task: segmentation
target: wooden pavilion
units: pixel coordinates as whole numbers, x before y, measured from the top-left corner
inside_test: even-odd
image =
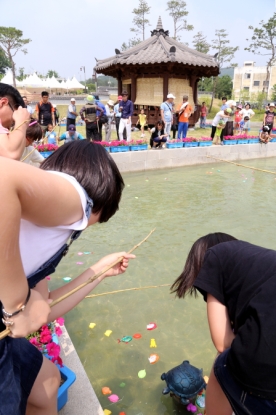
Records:
[[[116,55],[106,59],[100,60],[96,60],[95,72],[114,77],[118,80],[118,93],[121,94],[122,90],[127,90],[130,98],[134,103],[133,123],[136,123],[138,114],[140,109],[144,108],[147,118],[149,124],[153,124],[160,119],[160,104],[165,101],[168,93],[174,94],[176,98],[175,103],[177,107],[182,101],[183,95],[189,95],[189,102],[194,109],[194,113],[190,116],[190,125],[194,125],[199,120],[200,107],[197,96],[197,85],[199,80],[203,77],[217,76],[219,73],[219,67],[214,57],[209,55],[204,54],[192,49],[170,37],[168,31],[164,31],[162,24],[161,18],[159,17],[156,29],[151,32],[151,37],[133,47],[122,52],[115,48]]]

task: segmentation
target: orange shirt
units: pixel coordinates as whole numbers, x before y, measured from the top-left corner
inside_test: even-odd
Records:
[[[179,117],[178,121],[181,122],[188,122],[189,120],[189,118],[192,112],[192,108],[190,104],[187,104],[187,105],[184,110]],[[183,103],[181,103],[176,111],[179,112]]]

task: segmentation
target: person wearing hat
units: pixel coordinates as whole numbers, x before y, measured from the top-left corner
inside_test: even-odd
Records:
[[[222,131],[222,140],[224,135],[233,136],[234,134],[234,116],[236,105],[237,107],[236,101],[232,100],[227,100],[229,101],[226,101],[227,108],[230,108],[231,110],[231,114],[229,111],[229,117],[223,130]]]
[[[107,124],[106,122],[105,127],[106,141],[108,142],[110,141],[111,133],[111,124],[114,114],[113,107],[114,109],[114,102],[113,100],[109,100],[105,106],[107,119],[108,119]]]
[[[276,115],[275,108],[275,104],[273,103],[271,103],[267,106],[269,106],[269,109],[265,112],[263,120],[263,126],[268,126],[269,128],[268,134],[270,135],[271,131],[273,127],[274,122],[274,118]]]
[[[221,129],[220,140],[223,140],[223,129],[225,119],[227,119],[229,118],[232,111],[230,108],[226,108],[225,110],[220,110],[216,115],[213,120],[212,125],[211,138],[213,139],[213,143],[215,144],[220,144],[216,142],[218,141],[214,139],[216,132],[217,129]]]
[[[99,119],[100,117],[96,114],[99,113],[101,117],[102,113],[103,115],[103,110],[95,103],[95,99],[93,95],[88,95],[86,99],[86,105],[80,110],[80,114],[81,118],[85,121],[86,125],[86,139],[89,141],[101,141],[101,139],[99,127]]]
[[[180,104],[176,112],[177,112],[179,116],[178,119],[178,139],[185,138],[186,138],[187,133],[189,124],[189,118],[192,114],[193,110],[191,106],[188,101],[188,96],[184,94],[182,104]]]
[[[72,125],[69,125],[68,130],[59,137],[58,136],[58,140],[59,142],[65,140],[65,143],[67,143],[79,140],[83,140],[84,138],[81,134],[76,131],[76,127],[74,124],[70,124]]]
[[[161,104],[160,108],[161,112],[161,118],[165,125],[165,134],[167,134],[169,140],[170,137],[170,134],[171,128],[173,121],[173,105],[172,105],[175,98],[175,96],[171,93],[170,92],[167,96],[167,100]]]
[[[77,110],[76,112],[75,98],[71,98],[70,103],[69,107],[68,105],[67,118],[66,125],[66,129],[68,132],[69,125],[75,125],[76,123],[76,119],[78,115]]]
[[[122,100],[120,103],[119,110],[121,113],[121,115],[119,127],[119,139],[123,141],[123,135],[124,129],[126,129],[127,137],[127,141],[131,141],[131,119],[133,112],[133,103],[132,101],[128,99],[128,92],[123,90],[122,95]]]

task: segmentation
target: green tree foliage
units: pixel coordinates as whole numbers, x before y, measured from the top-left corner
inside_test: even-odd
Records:
[[[275,53],[276,31],[276,12],[274,14],[267,22],[261,21],[258,27],[254,28],[253,26],[249,26],[249,29],[254,31],[253,32],[250,45],[244,49],[258,55],[268,56],[267,67],[267,72],[266,81],[263,87],[263,93],[266,87],[268,93],[268,86],[270,75],[270,70],[271,66],[275,63]],[[245,40],[249,41],[248,39]]]
[[[211,48],[216,51],[216,60],[219,66],[220,70],[226,63],[230,63],[239,47],[233,47],[229,46],[230,42],[228,38],[228,34],[225,29],[215,30],[215,38],[212,42]],[[213,95],[210,106],[209,111],[210,112],[212,108],[213,103],[213,99],[216,94],[216,90],[218,81],[218,77],[216,77],[213,84]]]
[[[194,39],[192,42],[194,46],[194,49],[201,53],[208,54],[208,53],[210,49],[210,44],[207,42],[206,37],[207,36],[204,36],[202,32],[198,32],[197,34],[193,36],[193,40]]]
[[[203,78],[199,81],[198,86],[198,91],[211,92],[213,91],[213,84],[216,80],[217,83],[216,92],[216,98],[221,98],[224,96],[226,96],[230,98],[232,94],[232,80],[230,76],[226,75],[225,76],[214,78]]]
[[[137,38],[131,38],[133,39],[129,39],[128,42],[124,42],[121,46],[121,50],[124,51],[135,46],[141,42],[141,39]]]
[[[139,4],[138,8],[134,8],[132,12],[135,15],[133,19],[133,23],[135,26],[135,28],[131,28],[131,31],[139,34],[142,35],[142,40],[145,40],[145,27],[150,26],[150,22],[149,21],[146,17],[150,12],[150,8],[151,8],[145,0],[139,0]]]
[[[0,45],[6,57],[11,64],[12,71],[13,75],[13,85],[16,86],[15,75],[15,66],[14,57],[18,51],[22,51],[25,55],[28,51],[23,47],[32,41],[29,39],[23,39],[23,32],[13,27],[6,27],[0,26]]]
[[[276,85],[273,85],[272,95],[271,100],[275,102],[276,102]]]
[[[55,78],[59,78],[59,74],[54,70],[48,70],[47,74],[46,75],[47,77],[51,77],[50,78],[54,76]]]
[[[6,69],[11,68],[11,64],[9,60],[6,57],[4,52],[0,47],[0,74],[5,74],[6,70]]]
[[[194,29],[193,25],[189,25],[188,26],[186,18],[184,17],[188,15],[188,11],[186,10],[186,6],[187,6],[186,2],[182,0],[171,0],[167,2],[167,9],[165,10],[169,11],[169,15],[173,18],[174,30],[174,39],[179,40],[180,40],[179,32],[183,31],[184,30],[190,31]]]

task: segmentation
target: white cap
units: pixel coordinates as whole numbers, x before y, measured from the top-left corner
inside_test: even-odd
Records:
[[[56,104],[53,104],[53,107],[56,108]]]
[[[71,100],[71,102],[75,102],[75,98],[71,98],[70,102]]]
[[[267,106],[271,107],[275,107],[275,104],[273,103],[269,103],[269,105]]]
[[[167,98],[170,98],[175,99],[175,96],[174,95],[170,93],[170,94],[167,95]]]
[[[236,101],[232,100],[228,100],[226,103],[227,106],[237,106]]]

